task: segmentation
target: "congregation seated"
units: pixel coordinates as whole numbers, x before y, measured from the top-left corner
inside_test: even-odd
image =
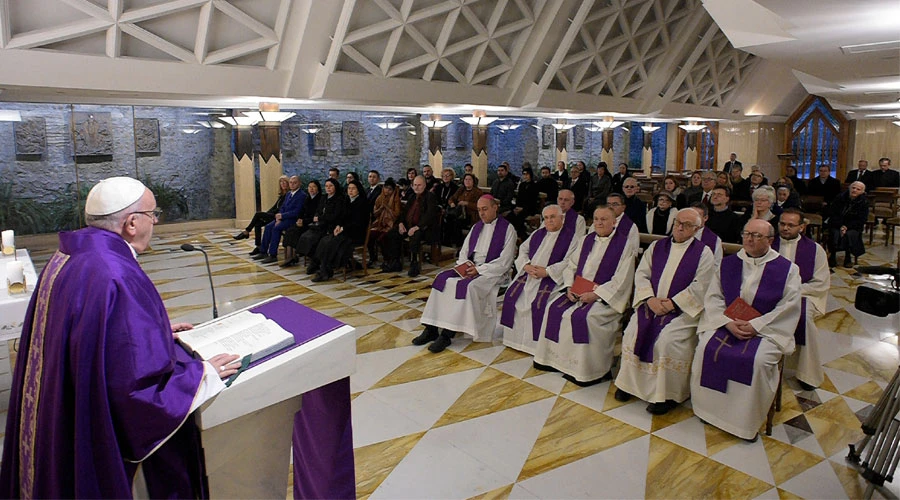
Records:
[[[450,197],[444,219],[445,231],[450,236],[452,245],[459,246],[462,242],[462,230],[470,227],[478,220],[477,201],[484,193],[477,185],[477,179],[471,172],[463,175],[463,185]]]
[[[777,215],[771,210],[776,198],[774,189],[769,186],[759,186],[754,190],[752,195],[753,205],[744,215],[741,225],[742,226],[749,220],[759,219],[768,222],[774,229],[777,225]]]
[[[347,204],[338,181],[329,177],[325,182],[325,192],[323,196],[319,196],[319,202],[317,210],[312,222],[307,229],[300,237],[297,247],[297,254],[309,257],[311,261],[306,270],[306,274],[314,274],[319,271],[320,263],[316,256],[318,247],[322,239],[328,234],[332,234],[336,226],[344,224],[347,216]]]
[[[859,256],[865,253],[865,249],[862,238],[865,223],[868,217],[868,205],[865,192],[866,185],[859,181],[855,181],[828,206],[828,218],[824,221],[828,230],[829,260],[829,267],[836,267],[836,252],[844,251],[843,267],[851,267],[851,255]]]
[[[640,237],[638,227],[628,216],[626,212],[626,208],[623,195],[616,193],[611,193],[607,198],[606,206],[614,212],[616,219],[616,228],[622,231],[626,231],[630,242],[635,242],[639,244]]]
[[[279,191],[277,200],[266,212],[256,212],[247,227],[232,238],[238,240],[249,238],[249,232],[254,230],[255,247],[252,255],[260,254],[260,248],[263,229],[267,224],[275,220],[275,215],[280,209],[284,201],[286,194],[290,191],[289,186],[289,177],[283,174],[279,179]]]
[[[471,262],[460,275],[455,267],[439,273],[434,281],[421,318],[425,330],[411,342],[415,345],[432,344],[427,348],[434,353],[440,352],[450,345],[456,333],[463,333],[472,337],[475,342],[491,342],[497,319],[496,297],[502,280],[509,270],[515,256],[516,231],[507,220],[499,216],[500,201],[489,195],[484,195],[476,202],[480,219],[467,235],[454,266],[459,266]]]
[[[675,202],[675,197],[671,192],[665,191],[661,191],[656,197],[656,206],[647,212],[646,219],[649,234],[666,235],[671,235],[674,222],[679,209],[672,207]]]
[[[701,191],[696,192],[686,199],[687,203],[690,204],[697,202],[701,202],[708,205],[711,203],[711,195],[712,191],[716,185],[716,180],[717,176],[715,172],[706,171],[701,174]]]
[[[560,295],[547,306],[534,358],[534,368],[561,372],[566,379],[580,386],[587,386],[610,380],[615,342],[621,331],[620,327],[622,316],[630,301],[636,256],[639,246],[639,238],[632,222],[624,214],[618,220],[615,212],[609,206],[599,206],[593,214],[593,231],[586,236],[576,237],[579,246],[569,256],[563,276],[564,293]],[[577,294],[572,289],[578,283]]]
[[[779,384],[779,363],[783,356],[794,352],[794,335],[800,316],[800,279],[798,267],[770,248],[776,231],[769,223],[760,219],[751,219],[742,230],[743,247],[737,254],[726,256],[710,284],[704,300],[704,310],[697,328],[700,335],[691,370],[691,397],[694,414],[703,421],[742,439],[757,440],[759,429],[765,420]],[[739,298],[761,315],[752,319],[753,314],[726,316],[726,311]]]
[[[509,222],[513,224],[519,238],[523,240],[528,237],[528,230],[526,226],[526,219],[538,213],[538,207],[539,197],[536,183],[533,180],[533,171],[531,167],[524,167],[522,171],[522,175],[515,191],[515,195],[513,199],[513,208],[505,216]]]
[[[705,226],[711,231],[717,234],[722,241],[726,243],[738,243],[740,240],[739,233],[742,226],[740,220],[741,216],[734,212],[730,207],[731,195],[731,191],[725,186],[718,185],[713,189],[711,199],[711,206],[708,212],[708,219]]]
[[[667,191],[671,193],[675,196],[675,207],[679,209],[685,208],[688,204],[686,198],[683,193],[685,192],[679,185],[678,179],[672,175],[668,175],[664,178],[663,185],[663,191]]]
[[[624,180],[622,187],[624,194],[625,212],[637,227],[640,233],[648,233],[646,216],[647,212],[647,204],[637,196],[640,191],[640,186],[637,180],[633,177],[629,177]]]
[[[253,255],[253,260],[260,260],[264,264],[277,263],[277,255],[281,240],[282,233],[289,228],[294,226],[302,211],[306,201],[306,194],[300,189],[301,183],[298,176],[292,176],[289,180],[289,191],[285,196],[285,200],[276,214],[274,219],[265,226],[261,243],[260,253]]]
[[[350,180],[347,186],[347,196],[341,196],[342,209],[344,213],[343,217],[337,216],[334,222],[334,227],[323,236],[317,247],[313,265],[318,265],[317,275],[311,280],[315,282],[327,281],[332,278],[335,269],[345,266],[349,263],[354,247],[363,244],[370,219],[369,214],[368,199],[363,195],[364,189],[358,180]]]
[[[634,396],[650,403],[646,410],[653,414],[664,414],[690,397],[690,368],[697,342],[697,328],[704,305],[704,297],[717,265],[713,252],[694,235],[702,226],[701,214],[692,209],[685,209],[677,213],[672,237],[654,241],[645,252],[635,275],[633,306],[634,312],[624,333],[621,365],[615,384],[617,388],[615,399],[625,402]]]
[[[307,192],[308,196],[300,216],[294,225],[286,230],[283,235],[283,245],[285,249],[285,260],[281,267],[288,267],[293,266],[299,263],[299,258],[297,249],[301,235],[309,228],[313,226],[314,219],[318,213],[320,202],[321,185],[318,180],[313,180],[308,183]]]
[[[396,185],[393,178],[389,177],[384,183],[377,199],[374,200],[368,250],[369,254],[368,266],[372,267],[376,264],[379,247],[384,255],[385,236],[397,227],[401,210],[401,206]]]
[[[784,210],[788,208],[801,208],[801,199],[798,193],[793,189],[793,185],[789,178],[783,177],[776,182],[774,188],[775,188],[776,200],[772,208],[773,213],[779,214]]]
[[[812,197],[820,197],[823,201],[820,213],[825,217],[828,212],[827,205],[841,193],[841,186],[840,181],[830,175],[831,169],[829,165],[820,165],[818,168],[819,175],[808,182],[807,185],[806,195]]]
[[[422,243],[431,241],[433,226],[437,225],[439,214],[439,207],[437,197],[434,193],[426,189],[426,179],[422,176],[417,176],[413,181],[413,195],[402,209],[402,213],[397,227],[385,236],[385,263],[381,269],[386,272],[394,272],[402,270],[401,257],[401,248],[403,239],[408,238],[411,257],[410,266],[408,273],[409,277],[416,277],[420,272],[419,253]]]
[[[724,251],[723,246],[723,240],[713,231],[706,226],[709,219],[710,210],[704,203],[694,203],[690,208],[696,211],[700,217],[700,226],[694,234],[694,237],[701,241],[706,246],[710,249],[714,256],[717,266],[721,263]]]
[[[597,205],[601,204],[612,191],[612,177],[608,171],[608,166],[606,162],[600,161],[597,166],[595,171],[590,177],[588,196],[584,203],[583,214],[588,215],[592,214]]]
[[[564,228],[565,215],[559,205],[548,205],[542,210],[543,226],[531,234],[520,246],[515,265],[519,273],[505,293],[503,301],[500,323],[503,327],[503,342],[506,346],[534,355],[545,309],[550,297],[555,296],[563,286],[563,273],[567,265],[567,259],[577,246],[580,237],[576,238],[572,228]]]
[[[796,345],[795,356],[797,360],[796,378],[803,390],[812,390],[824,382],[824,374],[819,353],[819,332],[814,320],[825,313],[828,291],[830,287],[830,274],[825,250],[813,240],[805,236],[806,222],[801,212],[795,208],[788,208],[780,215],[778,235],[771,245],[774,250],[797,265],[801,282],[800,288],[801,300],[800,316],[794,335]]]
[[[546,200],[556,200],[558,192],[560,188],[554,179],[551,174],[550,168],[545,166],[540,168],[540,179],[536,181],[537,188],[539,193],[543,193],[546,197]]]
[[[701,186],[702,182],[702,174],[698,171],[694,171],[690,176],[688,187],[686,187],[682,193],[685,198],[685,204],[687,204],[687,200],[697,193],[702,193],[702,188]]]

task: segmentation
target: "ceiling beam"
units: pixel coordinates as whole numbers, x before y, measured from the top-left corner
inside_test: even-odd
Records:
[[[6,48],[7,45],[11,37],[11,29],[9,7],[9,0],[0,0],[0,48]]]
[[[208,51],[208,35],[213,15],[213,9],[212,4],[207,3],[201,7],[198,22],[198,26],[195,38],[194,49],[194,54],[197,60],[201,63],[205,63]]]
[[[107,57],[113,58],[117,58],[121,56],[121,32],[118,26],[114,25],[107,28],[106,35],[106,41],[105,50]]]
[[[92,34],[105,30],[113,24],[111,20],[104,20],[93,18],[89,18],[80,21],[76,21],[68,24],[33,31],[12,37],[6,44],[6,49],[28,49],[58,42],[60,41]]]
[[[703,35],[690,54],[684,61],[678,73],[672,77],[665,93],[662,97],[662,103],[666,103],[672,100],[676,92],[680,86],[689,76],[695,65],[703,53],[714,39],[719,29],[707,15],[707,27]]]
[[[267,56],[266,67],[271,70],[275,68],[283,44],[285,28],[286,26],[291,7],[291,0],[281,0],[275,22],[274,30],[278,39],[279,43],[272,47],[269,51]]]
[[[543,94],[556,75],[570,48],[582,27],[584,22],[591,10],[594,4],[594,0],[583,0],[579,6],[574,16],[570,19],[570,23],[552,58],[545,69],[543,74],[535,89],[531,89],[531,94]],[[568,90],[571,85],[566,85]]]
[[[112,17],[108,9],[104,9],[93,3],[87,0],[60,0],[64,3],[96,19],[108,20],[112,20]]]
[[[262,23],[228,1],[220,0],[213,0],[213,6],[234,20],[245,26],[268,40],[278,41],[278,37],[273,29]]]
[[[356,0],[344,0],[342,10],[333,36],[331,45],[324,66],[324,70],[328,75],[334,72],[345,41],[350,20],[352,14],[355,6]]]
[[[146,43],[187,63],[195,63],[199,62],[192,52],[186,50],[138,26],[126,23],[119,24],[119,26],[124,32]]]
[[[206,58],[203,64],[217,64],[267,49],[273,46],[277,41],[264,38],[259,38],[251,40],[208,53]]]
[[[119,17],[119,22],[128,23],[135,23],[195,8],[207,3],[210,0],[174,0],[167,2],[158,4],[125,12]]]

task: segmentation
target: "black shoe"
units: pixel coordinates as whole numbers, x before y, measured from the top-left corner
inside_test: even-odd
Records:
[[[277,261],[278,260],[276,256],[273,256],[270,255],[266,256],[261,260],[261,264],[267,264],[276,263]]]
[[[433,341],[438,338],[439,334],[437,328],[433,326],[429,325],[425,325],[425,330],[418,336],[412,340],[412,345],[424,345]]]
[[[837,267],[837,263],[836,258],[832,253],[832,255],[828,257],[828,265],[830,268]]]
[[[646,407],[646,411],[654,415],[663,415],[667,413],[674,408],[678,404],[672,400],[667,400],[663,402],[651,403]]]
[[[560,371],[551,366],[541,364],[535,361],[533,361],[533,367],[538,370],[552,372],[557,372]]]
[[[442,330],[442,335],[446,336],[451,339],[454,338],[457,334],[457,332],[445,328],[445,329]]]
[[[445,335],[440,335],[428,348],[429,351],[433,353],[439,353],[445,350],[449,346],[451,345],[452,341],[450,337]]]
[[[307,268],[306,270],[306,274],[315,274],[319,272],[320,266],[319,265],[315,263],[311,263]]]
[[[259,247],[255,247],[249,254],[251,256],[253,256],[261,254],[261,251]]]
[[[797,381],[801,388],[806,391],[812,391],[816,389],[816,387],[807,383],[797,379]]]
[[[252,256],[252,259],[255,260],[262,260],[267,258],[269,256],[265,253],[260,252],[255,255]]]
[[[611,371],[606,373],[606,374],[599,378],[591,381],[582,382],[577,380],[572,376],[568,374],[564,374],[563,378],[571,382],[580,387],[589,387],[612,379]]]
[[[614,395],[615,399],[620,402],[626,402],[630,400],[632,396],[621,389],[617,388]]]
[[[756,433],[753,438],[749,439],[743,439],[748,443],[754,443],[758,441],[759,437],[759,433]]]
[[[843,263],[843,267],[846,268],[853,268],[853,266],[852,262],[850,258],[846,258]]]
[[[409,269],[408,274],[409,277],[417,277],[420,273],[420,266],[418,262],[412,262]]]
[[[332,277],[327,274],[322,272],[320,272],[316,274],[316,275],[311,281],[316,283],[330,280],[331,278]]]
[[[281,267],[291,267],[296,265],[299,263],[299,259],[296,257],[293,258],[285,261],[282,263],[278,265]]]
[[[232,237],[234,238],[232,239],[239,240],[245,239],[249,238],[249,233],[245,232],[247,231],[243,231]]]

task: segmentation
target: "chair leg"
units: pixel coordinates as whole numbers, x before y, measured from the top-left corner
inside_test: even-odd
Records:
[[[772,432],[774,417],[776,411],[781,411],[782,401],[782,393],[783,373],[784,359],[782,358],[778,364],[779,375],[777,388],[775,396],[767,414],[767,417],[765,425],[765,433],[767,436],[771,436]]]

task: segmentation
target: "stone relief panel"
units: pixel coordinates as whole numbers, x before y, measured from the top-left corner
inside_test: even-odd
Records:
[[[342,149],[344,154],[359,154],[360,144],[360,139],[362,132],[362,128],[360,122],[356,121],[344,121],[342,124]]]
[[[158,120],[153,118],[134,118],[135,147],[138,154],[160,154],[160,141]]]
[[[109,112],[73,112],[74,130],[73,138],[74,142],[74,156],[113,156],[113,141],[111,125],[111,117]]]
[[[38,157],[37,159],[44,154],[46,142],[46,123],[45,118],[34,118],[26,119],[15,124],[15,139],[16,155],[21,156]]]
[[[550,149],[554,144],[555,135],[554,132],[554,127],[551,125],[543,125],[541,130],[542,136],[541,147],[544,149]]]

